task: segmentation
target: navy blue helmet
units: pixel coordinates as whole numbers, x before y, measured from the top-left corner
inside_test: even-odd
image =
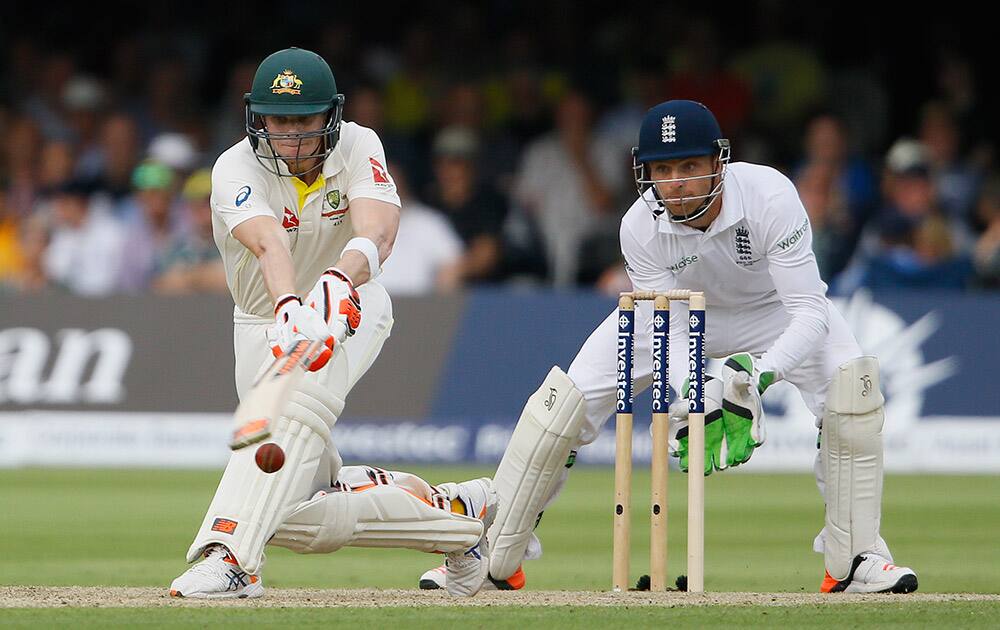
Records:
[[[638,146],[633,148],[633,169],[638,192],[647,203],[656,217],[663,215],[667,208],[656,187],[657,183],[684,183],[712,177],[713,185],[708,195],[682,196],[668,201],[676,204],[691,201],[702,201],[695,210],[682,216],[665,212],[671,222],[686,222],[702,216],[716,198],[721,194],[726,168],[730,158],[730,142],[724,138],[716,118],[708,108],[698,102],[686,100],[671,100],[655,106],[645,114],[640,129]],[[654,161],[680,159],[711,154],[717,158],[717,169],[709,175],[663,180],[653,180],[647,170],[647,164]]]

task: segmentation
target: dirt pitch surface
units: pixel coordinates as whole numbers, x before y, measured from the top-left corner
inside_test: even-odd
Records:
[[[223,606],[282,608],[295,607],[351,607],[364,608],[420,606],[663,606],[667,607],[721,605],[756,606],[787,606],[873,602],[915,602],[1000,601],[1000,595],[980,594],[939,594],[877,595],[798,593],[710,593],[698,595],[674,592],[657,593],[641,592],[624,593],[555,591],[485,592],[468,599],[451,598],[441,591],[359,589],[353,590],[269,589],[263,598],[238,600],[171,599],[162,588],[0,586],[0,608],[95,607],[151,607],[184,606],[190,607]]]

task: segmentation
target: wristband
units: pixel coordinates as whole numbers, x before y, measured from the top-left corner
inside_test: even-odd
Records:
[[[378,249],[376,245],[371,239],[364,237],[354,237],[347,242],[343,251],[354,250],[361,252],[367,258],[369,267],[370,277],[369,279],[374,280],[381,272]]]

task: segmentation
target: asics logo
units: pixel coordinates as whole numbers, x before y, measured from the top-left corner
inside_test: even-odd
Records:
[[[232,569],[225,574],[229,581],[226,591],[238,590],[240,588],[248,585],[247,574],[240,570],[236,569]]]

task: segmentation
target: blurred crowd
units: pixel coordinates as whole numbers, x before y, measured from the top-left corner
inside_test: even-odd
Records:
[[[155,47],[127,37],[109,43],[108,62],[96,64],[72,49],[51,50],[41,35],[4,40],[0,88],[0,292],[56,290],[89,296],[129,293],[226,292],[225,274],[212,235],[210,167],[218,154],[244,137],[243,100],[258,61],[271,50],[294,44],[312,48],[329,60],[346,99],[345,118],[378,131],[403,200],[400,233],[382,280],[395,296],[450,291],[472,284],[587,286],[617,292],[624,281],[618,245],[617,221],[636,197],[630,154],[642,114],[649,107],[668,98],[698,99],[714,111],[733,146],[733,160],[773,164],[794,180],[811,220],[820,272],[835,291],[887,287],[1000,288],[1000,173],[975,63],[954,47],[940,46],[924,73],[928,86],[910,96],[878,64],[834,63],[808,43],[769,32],[765,14],[755,39],[728,46],[715,22],[691,16],[667,48],[628,47],[637,33],[611,20],[585,37],[595,49],[574,59],[549,53],[585,34],[553,24],[550,28],[490,30],[487,11],[465,6],[448,22],[404,26],[395,40],[362,42],[350,20],[322,28],[304,41],[288,39],[206,68],[210,37],[166,32]]]

